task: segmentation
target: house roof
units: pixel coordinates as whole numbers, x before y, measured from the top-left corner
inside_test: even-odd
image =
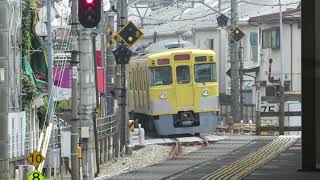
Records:
[[[260,16],[253,17],[249,19],[249,22],[264,22],[278,20],[280,19],[280,13],[270,13],[272,14],[268,14]],[[297,9],[290,10],[282,12],[282,18],[285,20],[299,20],[301,17],[301,9],[297,8]]]
[[[206,5],[199,3],[195,3],[193,7],[190,2],[186,1],[185,3],[180,2],[178,8],[176,5],[167,7],[161,8],[155,11],[147,10],[146,16],[144,19],[144,25],[143,29],[145,36],[152,35],[157,31],[158,35],[165,34],[170,34],[174,33],[178,31],[185,32],[195,28],[199,29],[200,28],[217,27],[216,19],[219,14],[210,8],[218,9],[218,0],[204,0]],[[275,13],[279,11],[278,5],[278,0],[259,0],[259,2],[256,0],[244,0],[239,2],[238,10],[239,20],[241,22],[247,22],[250,18],[263,15]],[[299,5],[299,0],[282,0],[283,10],[295,8]],[[131,7],[129,10],[129,19],[136,23],[138,25],[140,25],[140,19],[136,9]],[[230,17],[230,1],[222,1],[221,7],[222,13],[229,17]],[[143,14],[146,8],[139,13]]]

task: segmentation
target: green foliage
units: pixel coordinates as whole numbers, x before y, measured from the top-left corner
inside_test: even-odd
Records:
[[[44,106],[42,106],[39,108],[38,109],[37,114],[38,118],[40,121],[44,121],[45,119],[46,114],[48,105],[48,96],[44,96],[46,97],[43,97]]]
[[[36,0],[22,0],[22,52],[22,56],[28,58],[26,59],[30,59],[30,53],[29,53],[32,48],[32,28],[33,24],[35,21],[35,13],[37,9],[37,4]],[[23,110],[28,110],[35,95],[36,95],[35,92],[37,88],[34,84],[30,79],[29,77],[24,74],[22,77],[22,104]],[[23,57],[21,60],[23,61]]]
[[[22,78],[22,95],[23,99],[22,104],[23,110],[26,110],[30,108],[30,103],[33,99],[34,95],[35,97],[36,89],[35,84],[31,81],[29,77],[25,75],[23,75]]]
[[[23,47],[23,56],[28,56],[32,45],[32,29],[33,23],[35,19],[35,13],[37,9],[37,5],[36,0],[23,0],[22,3],[22,31],[23,37],[22,41]]]
[[[43,97],[44,106],[43,106],[39,108],[38,107],[38,111],[37,115],[40,120],[44,120],[47,112],[48,104],[48,96],[44,96],[46,97]],[[55,112],[55,113],[59,113],[63,110],[66,109],[70,109],[71,107],[71,100],[64,100],[62,101],[58,101],[56,105]]]
[[[64,101],[60,101],[57,103],[56,112],[58,112],[58,113],[65,109],[71,109],[71,100],[62,100]]]

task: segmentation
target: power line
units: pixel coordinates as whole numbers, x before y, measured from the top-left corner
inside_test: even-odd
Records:
[[[279,4],[270,4],[258,3],[246,1],[241,1],[241,2],[252,5],[261,6],[279,6]],[[290,5],[299,4],[300,2],[301,1],[297,2],[294,2],[285,4],[281,4],[281,6],[286,6]]]

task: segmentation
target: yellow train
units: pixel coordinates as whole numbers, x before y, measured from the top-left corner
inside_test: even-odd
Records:
[[[128,84],[129,106],[129,110],[134,119],[139,121],[147,131],[154,131],[159,135],[190,134],[197,134],[203,132],[211,132],[215,130],[218,116],[219,108],[218,104],[219,92],[216,68],[216,55],[214,51],[210,50],[194,49],[178,48],[134,58],[129,62],[129,79]]]

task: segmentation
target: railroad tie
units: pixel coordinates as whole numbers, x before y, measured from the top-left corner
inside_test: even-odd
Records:
[[[242,179],[264,164],[271,160],[285,150],[295,142],[298,138],[294,136],[281,136],[261,148],[257,151],[246,156],[230,164],[224,166],[212,173],[201,179],[203,180],[235,180]]]

